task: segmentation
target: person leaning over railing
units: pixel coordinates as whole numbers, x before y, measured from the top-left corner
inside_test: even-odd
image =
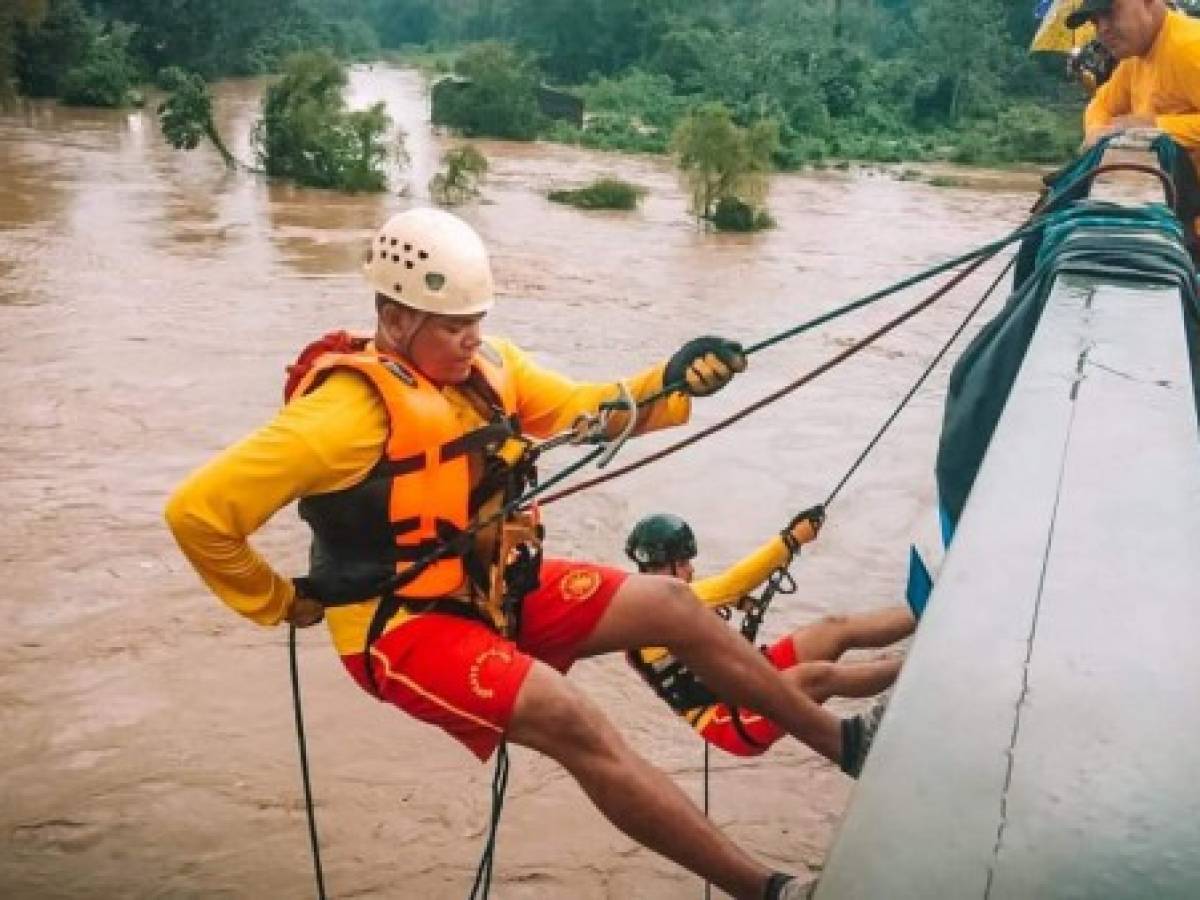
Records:
[[[1164,0],[1083,0],[1078,10],[1066,19],[1067,26],[1077,28],[1090,20],[1096,24],[1098,38],[1119,62],[1110,79],[1098,89],[1085,111],[1085,146],[1091,146],[1104,137],[1133,127],[1156,128],[1169,136],[1189,154],[1193,168],[1200,173],[1200,21],[1168,7]],[[1200,197],[1181,197],[1180,209],[1196,209],[1200,204]],[[1190,222],[1192,251],[1196,253],[1196,234],[1200,227],[1200,216]]]

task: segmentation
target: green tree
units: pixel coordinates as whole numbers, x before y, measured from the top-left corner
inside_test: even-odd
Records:
[[[691,210],[697,217],[712,221],[722,200],[733,198],[756,210],[762,210],[769,185],[768,175],[772,168],[772,156],[779,146],[778,124],[772,120],[761,120],[744,129],[733,121],[730,110],[721,103],[707,103],[696,108],[681,121],[672,139],[672,146],[691,196]]]
[[[60,96],[65,103],[81,106],[112,107],[124,106],[134,101],[133,88],[137,78],[137,69],[128,51],[133,27],[113,22],[105,31],[96,31],[80,64],[68,70],[60,82]]]
[[[512,0],[512,21],[520,25],[514,34],[522,44],[537,54],[542,65],[549,74],[570,83],[578,83],[593,73],[611,74],[653,55],[670,26],[672,14],[686,7],[680,0]]]
[[[540,81],[539,72],[528,57],[501,43],[487,42],[470,47],[460,58],[455,69],[461,81],[435,86],[436,119],[470,137],[487,136],[531,141],[537,134],[540,123],[536,92]]]
[[[966,4],[956,0],[920,0],[916,10],[919,39],[924,58],[928,60],[929,70],[947,84],[945,117],[952,124],[957,123],[964,111],[978,95],[987,89],[999,57],[998,49],[1005,46],[1002,32],[1003,12],[997,0],[975,0]]]
[[[13,80],[16,61],[16,49],[17,31],[19,27],[35,27],[42,22],[47,13],[48,7],[47,0],[5,0],[0,5],[0,102],[8,102],[15,94]]]
[[[199,74],[185,72],[177,67],[169,67],[160,73],[159,80],[162,87],[170,92],[168,96],[158,107],[157,111],[164,136],[175,149],[192,150],[204,139],[208,140],[220,154],[227,167],[233,170],[239,164],[220,136],[212,114],[212,97],[207,84]]]
[[[430,194],[436,203],[446,206],[455,206],[479,196],[481,182],[488,169],[488,163],[483,154],[472,144],[465,144],[449,150],[440,157],[445,170],[437,173],[431,178],[429,185]]]
[[[284,61],[283,77],[268,88],[263,101],[263,115],[251,134],[261,166],[268,175],[291,178],[304,185],[350,191],[382,191],[386,186],[385,164],[391,152],[385,140],[391,122],[381,101],[366,110],[347,112],[342,93],[348,80],[344,66],[326,51],[298,53]]]
[[[95,37],[95,31],[78,0],[52,0],[48,3],[45,17],[36,24],[19,24],[16,30],[16,74],[20,93],[32,97],[53,97],[59,95],[63,78],[67,71],[83,62]]]

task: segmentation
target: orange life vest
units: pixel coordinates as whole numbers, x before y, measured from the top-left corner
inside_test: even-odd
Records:
[[[517,434],[515,387],[499,353],[485,343],[477,353],[471,377],[463,387],[490,408],[490,421],[479,429],[465,429],[440,390],[404,361],[375,350],[366,339],[334,333],[310,346],[290,370],[287,400],[304,395],[335,370],[351,369],[369,380],[385,403],[390,430],[381,460],[363,481],[344,490],[302,499],[299,511],[315,532],[310,577],[317,599],[330,605],[364,601],[379,596],[381,584],[401,578],[414,564],[466,529],[479,506],[505,489],[483,471],[484,483],[471,485],[470,455],[495,462],[497,455]],[[408,600],[433,600],[461,592],[468,576],[475,583],[476,593],[487,594],[496,560],[472,559],[470,547],[430,563],[397,592]]]

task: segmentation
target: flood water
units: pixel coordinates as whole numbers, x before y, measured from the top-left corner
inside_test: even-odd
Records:
[[[152,111],[83,111],[38,102],[0,116],[0,374],[2,393],[0,528],[0,895],[15,897],[297,897],[312,890],[289,698],[284,631],[260,629],[232,615],[207,593],[175,549],[160,519],[166,495],[189,470],[273,414],[285,365],[307,341],[333,328],[370,329],[373,305],[357,270],[368,234],[392,212],[423,202],[446,139],[430,132],[425,84],[415,71],[356,67],[349,92],[355,106],[382,98],[406,134],[410,162],[386,194],[353,197],[293,187],[224,168],[213,151],[175,152],[160,137]],[[1032,177],[994,177],[984,189],[947,189],[866,170],[776,176],[769,203],[779,228],[753,236],[717,236],[697,229],[669,160],[588,152],[554,145],[481,142],[492,169],[480,201],[461,210],[491,245],[500,299],[488,327],[568,374],[602,380],[640,370],[700,333],[754,341],[1012,230],[1032,203]],[[642,513],[668,509],[691,519],[699,537],[702,574],[734,561],[827,493],[987,283],[979,276],[932,310],[805,389],[674,458],[547,509],[550,551],[620,563],[624,533]],[[332,896],[452,898],[467,894],[486,823],[489,773],[450,741],[379,707],[345,680],[320,628],[302,635],[301,659],[327,875]],[[831,508],[827,527],[795,569],[800,592],[775,604],[764,637],[830,612],[865,609],[900,600],[909,535],[929,506],[945,364]],[[497,897],[699,897],[701,885],[613,832],[556,766],[518,752],[498,852]],[[724,829],[775,867],[818,866],[850,790],[844,778],[803,748],[782,746],[758,761],[714,758],[713,815]],[[582,664],[572,677],[607,709],[631,742],[698,796],[701,747],[616,659]],[[749,371],[718,397],[697,402],[694,423],[706,424],[783,385],[918,298],[915,291],[754,356]],[[635,213],[584,213],[547,202],[545,191],[613,173],[648,188],[643,208]],[[263,82],[242,80],[217,87],[218,124],[244,160]],[[283,573],[300,573],[307,548],[294,513],[286,511],[255,540]],[[626,447],[628,460],[678,434]]]

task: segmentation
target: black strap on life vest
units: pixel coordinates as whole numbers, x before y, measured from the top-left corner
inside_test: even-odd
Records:
[[[680,661],[670,656],[664,664],[644,660],[640,649],[627,653],[630,663],[660,698],[678,714],[682,715],[698,708],[708,708],[720,699],[708,688]]]
[[[394,577],[374,595],[380,597],[368,628],[363,650],[366,679],[373,693],[379,696],[380,690],[372,667],[371,650],[391,620],[404,608],[412,612],[451,615],[475,620],[494,628],[489,617],[473,602],[444,597],[431,601],[403,596],[403,589],[435,562],[456,556],[462,559],[467,580],[485,593],[489,588],[488,574],[493,563],[480,560],[473,551],[477,526],[459,529],[449,522],[437,520],[438,538],[412,548],[412,566]],[[457,454],[484,451],[485,477],[472,493],[469,508],[474,515],[479,505],[499,493],[503,505],[519,497],[530,484],[536,483],[536,470],[529,455],[525,454],[512,466],[491,453],[519,431],[515,421],[493,405],[494,415],[490,423],[442,447],[443,458],[447,458],[447,447]],[[540,549],[520,547],[514,560],[494,562],[505,566],[502,608],[506,624],[505,636],[515,641],[519,633],[522,606],[525,596],[538,586],[542,556]]]

